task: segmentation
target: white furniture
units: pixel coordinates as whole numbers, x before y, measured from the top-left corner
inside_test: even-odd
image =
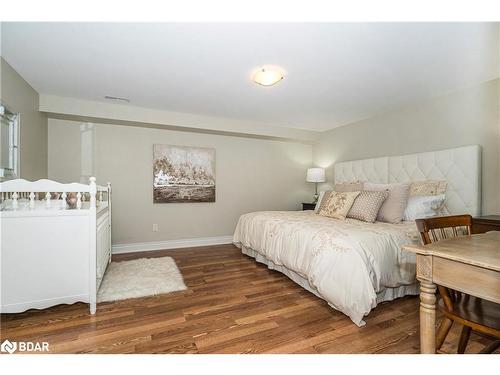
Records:
[[[0,183],[1,205],[0,217],[1,225],[0,277],[1,287],[0,304],[2,313],[14,313],[33,308],[41,309],[59,304],[71,304],[79,301],[89,303],[91,315],[96,312],[96,295],[107,265],[111,260],[111,186],[98,186],[94,177],[90,177],[89,185],[77,183],[64,184],[48,180],[42,180],[31,182],[20,179]],[[77,195],[76,208],[71,209],[66,202],[66,197],[71,193]]]
[[[366,181],[376,183],[402,183],[426,180],[446,180],[448,184],[446,191],[445,212],[451,214],[463,214],[467,213],[476,216],[481,215],[481,149],[479,144],[457,148],[413,154],[359,160],[336,163],[334,167],[334,177],[335,183],[358,181]]]

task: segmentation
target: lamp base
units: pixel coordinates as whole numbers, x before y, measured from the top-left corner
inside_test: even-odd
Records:
[[[316,194],[314,195],[314,199],[312,203],[317,203],[319,196],[320,195]]]

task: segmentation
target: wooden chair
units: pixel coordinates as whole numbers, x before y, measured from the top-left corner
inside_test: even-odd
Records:
[[[471,330],[496,339],[480,353],[493,353],[500,345],[500,305],[495,303],[472,296],[438,285],[438,290],[441,298],[437,306],[444,316],[436,335],[436,350],[439,351],[454,322],[463,325],[458,345],[457,353],[464,353],[470,336]],[[468,215],[457,215],[416,220],[416,224],[424,244],[427,244],[451,237],[462,235],[471,235],[472,217]]]

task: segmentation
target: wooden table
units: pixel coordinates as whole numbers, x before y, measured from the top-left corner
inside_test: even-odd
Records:
[[[436,285],[440,285],[500,304],[500,231],[476,235],[457,237],[443,240],[427,245],[410,245],[404,246],[405,250],[417,253],[417,278],[420,282],[420,337],[421,353],[435,353],[436,349],[435,327],[436,313]]]

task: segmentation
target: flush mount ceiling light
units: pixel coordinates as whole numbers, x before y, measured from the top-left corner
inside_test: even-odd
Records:
[[[263,86],[271,86],[281,81],[284,77],[284,73],[282,69],[275,67],[265,66],[267,67],[262,67],[255,71],[252,78],[254,82]]]

